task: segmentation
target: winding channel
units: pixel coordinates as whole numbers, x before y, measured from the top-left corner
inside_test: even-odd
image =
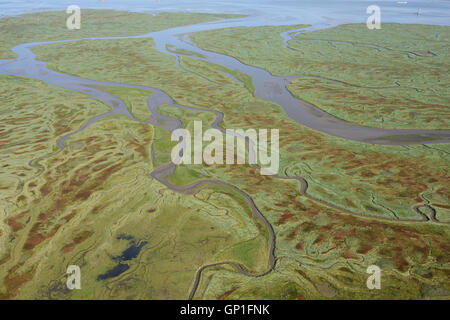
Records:
[[[450,143],[450,130],[422,130],[418,129],[404,130],[371,128],[347,123],[311,105],[292,96],[285,86],[291,81],[286,77],[277,77],[262,69],[247,65],[232,57],[226,55],[200,49],[180,35],[208,30],[240,26],[253,26],[257,24],[250,18],[240,18],[193,25],[169,29],[138,36],[122,37],[100,37],[28,43],[16,46],[12,50],[18,55],[18,59],[0,60],[0,74],[4,74],[31,78],[43,81],[48,84],[89,95],[92,99],[96,99],[112,107],[112,110],[91,118],[79,129],[63,136],[57,142],[60,153],[65,147],[65,142],[73,135],[82,131],[97,121],[115,114],[122,114],[134,121],[152,124],[171,132],[182,127],[182,120],[160,114],[157,109],[163,104],[183,109],[215,113],[216,117],[211,126],[226,134],[225,130],[219,126],[224,114],[215,110],[189,107],[175,104],[172,98],[162,90],[138,85],[90,80],[61,73],[48,69],[45,62],[36,60],[36,55],[30,50],[34,47],[49,44],[79,41],[90,39],[108,39],[153,38],[155,42],[155,48],[161,52],[176,56],[178,66],[180,53],[169,51],[168,47],[187,50],[200,54],[189,57],[223,66],[231,70],[238,70],[252,77],[256,97],[279,104],[290,118],[299,123],[315,130],[346,139],[375,144],[398,145],[437,143]],[[207,268],[227,264],[232,266],[241,274],[252,277],[260,277],[272,272],[276,265],[275,248],[275,233],[270,223],[259,210],[250,195],[233,185],[219,180],[200,180],[184,186],[173,185],[166,180],[174,171],[177,165],[169,163],[156,168],[150,175],[172,190],[180,193],[193,195],[209,185],[215,185],[227,187],[238,193],[245,199],[253,214],[254,218],[264,224],[269,234],[268,270],[259,274],[250,273],[242,264],[231,261],[219,262],[202,266],[197,272],[189,297],[193,300],[200,281],[202,272]],[[98,86],[109,86],[144,89],[153,92],[147,99],[147,104],[152,116],[144,121],[135,119],[122,100],[107,92],[100,90]],[[275,175],[274,178],[296,180],[300,183],[299,193],[310,199],[349,214],[377,219],[411,222],[421,222],[431,220],[421,209],[426,207],[431,213],[431,219],[437,223],[446,223],[438,220],[434,209],[428,205],[419,205],[413,208],[420,217],[419,219],[398,219],[386,217],[375,217],[361,213],[353,212],[307,194],[308,184],[304,177],[285,175]],[[46,168],[35,164],[43,157],[29,161],[29,165],[43,173]],[[252,158],[252,142],[247,139],[249,153]],[[227,74],[233,81],[239,81],[231,75]],[[285,37],[291,32],[286,32],[281,35]],[[151,146],[152,160],[154,150]]]

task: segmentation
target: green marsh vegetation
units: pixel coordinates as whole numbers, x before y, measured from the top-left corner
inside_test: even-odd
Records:
[[[131,88],[115,87],[107,87],[103,86],[98,89],[100,89],[110,93],[124,101],[126,104],[130,113],[138,120],[147,120],[151,115],[146,102],[147,98],[153,93],[147,90]]]
[[[301,27],[299,26],[232,28],[200,32],[192,35],[192,39],[202,48],[230,55],[247,64],[263,68],[277,76],[300,76],[287,87],[295,96],[316,106],[344,120],[366,126],[385,128],[416,128],[447,129],[449,125],[450,111],[448,104],[450,97],[448,91],[450,60],[448,48],[450,40],[450,28],[445,26],[409,25],[384,23],[381,30],[368,30],[365,24],[343,25],[329,29],[301,33],[289,42],[286,49],[279,33]]]
[[[69,30],[66,26],[66,20],[69,15],[62,11],[35,13],[22,15],[14,17],[7,17],[0,19],[0,59],[9,59],[17,57],[10,48],[23,43],[93,37],[126,36],[138,35],[180,26],[211,21],[228,18],[242,17],[239,15],[192,13],[160,13],[154,16],[146,13],[136,13],[107,10],[83,10],[81,12],[81,29],[77,30]]]
[[[185,57],[181,61],[181,66],[186,66],[185,70],[177,68],[175,57],[161,53],[151,47],[153,42],[150,38],[114,40],[82,41],[75,43],[46,45],[34,49],[40,59],[48,61],[50,67],[69,73],[95,80],[116,81],[153,87],[163,90],[175,99],[175,103],[187,106],[218,110],[226,114],[221,125],[225,128],[283,128],[280,139],[282,172],[286,172],[291,175],[301,175],[306,177],[310,183],[309,193],[345,208],[362,211],[370,214],[394,218],[417,218],[417,214],[411,209],[414,205],[426,201],[421,197],[433,197],[437,204],[446,204],[445,185],[445,158],[447,145],[402,147],[373,145],[349,141],[319,133],[295,123],[286,117],[279,106],[255,98],[245,85],[236,82],[225,76],[220,68],[216,68],[211,64]],[[448,217],[447,208],[438,207],[439,214]],[[141,64],[131,64],[125,61],[130,57]],[[102,55],[92,55],[101,48]],[[84,63],[88,57],[92,65]],[[411,167],[421,168],[412,172]],[[124,55],[113,55],[121,51]],[[168,145],[166,155],[171,149]]]
[[[249,209],[239,196],[226,190],[204,188],[196,197],[181,195],[171,191],[151,178],[150,146],[156,137],[154,128],[148,124],[133,122],[122,116],[113,116],[99,121],[69,139],[63,152],[42,159],[38,162],[45,170],[40,175],[40,170],[27,166],[27,160],[56,151],[56,140],[62,135],[79,128],[88,118],[109,110],[107,106],[78,94],[49,86],[35,80],[2,76],[2,98],[3,115],[0,135],[7,148],[2,149],[2,182],[11,176],[11,186],[2,185],[2,211],[7,213],[1,233],[2,249],[0,260],[1,298],[97,299],[118,298],[148,299],[185,298],[191,286],[196,270],[205,264],[227,259],[241,263],[249,270],[265,269],[267,262],[264,238],[248,213]],[[126,260],[129,269],[112,279],[99,280],[99,275],[106,274],[118,264],[116,259],[131,245],[123,239],[132,239],[136,243],[146,242],[137,258]],[[78,264],[83,270],[83,290],[71,292],[65,289],[66,267],[70,264]],[[240,254],[245,243],[251,243],[257,249],[252,257]],[[143,90],[126,92],[129,104],[141,95]],[[124,93],[119,90],[111,90],[119,96]]]
[[[185,70],[177,68],[175,57],[156,52],[151,39],[89,41],[43,46],[33,49],[51,68],[90,79],[144,85],[164,90],[179,104],[222,111],[225,116],[221,126],[225,128],[280,128],[280,173],[305,176],[309,183],[308,193],[344,208],[369,214],[374,218],[356,217],[301,196],[298,182],[260,175],[257,169],[247,166],[179,166],[169,181],[181,185],[203,179],[218,179],[236,186],[250,196],[276,231],[276,270],[263,278],[246,278],[228,265],[204,269],[195,298],[225,299],[254,298],[291,299],[316,298],[430,298],[436,288],[443,292],[449,290],[448,273],[449,233],[446,225],[398,222],[394,218],[420,218],[412,209],[414,205],[430,201],[440,219],[448,221],[448,145],[436,145],[404,147],[369,145],[336,138],[309,129],[290,120],[279,106],[255,98],[248,86],[226,77],[221,67],[184,57],[180,61]],[[4,241],[17,238],[8,245],[8,252],[0,258],[0,268],[4,286],[1,297],[106,298],[187,298],[196,272],[203,265],[231,259],[243,264],[248,270],[259,272],[267,267],[266,233],[254,220],[242,198],[228,189],[209,187],[194,196],[179,195],[149,177],[153,168],[170,161],[170,151],[173,145],[167,132],[147,124],[132,122],[120,115],[103,120],[71,138],[65,151],[40,163],[47,168],[45,173],[24,186],[25,199],[8,195],[8,228],[1,230]],[[121,238],[124,234],[147,243],[137,258],[127,261],[129,269],[117,277],[101,281],[96,280],[118,263],[110,257],[119,257],[129,244]],[[124,100],[133,114],[146,117],[145,99],[150,93],[142,90],[107,88]],[[215,117],[211,113],[188,111],[161,105],[159,112],[182,119],[183,127],[189,128],[197,118],[211,124]],[[64,290],[66,264],[80,264],[87,284],[86,290],[71,293]],[[367,291],[365,270],[369,264],[378,264],[383,270],[383,290]],[[279,27],[274,33],[267,27],[255,39],[264,38],[273,50],[282,44]],[[271,56],[272,51],[245,48],[256,62],[261,54]],[[149,159],[152,142],[155,150],[154,167]],[[284,57],[284,53],[274,55],[269,65]],[[244,30],[248,38],[260,32],[256,30]],[[247,43],[234,40],[234,51]],[[381,221],[376,217],[390,217],[394,221]],[[34,94],[27,97],[32,101],[36,98]],[[15,91],[11,87],[4,94]]]

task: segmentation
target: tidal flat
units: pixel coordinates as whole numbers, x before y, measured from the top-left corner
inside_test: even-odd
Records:
[[[157,134],[151,125],[133,122],[122,116],[113,116],[102,120],[70,138],[62,152],[56,152],[56,141],[52,140],[82,125],[79,120],[107,110],[107,106],[47,85],[34,80],[11,77],[1,77],[6,89],[2,94],[14,99],[15,106],[2,120],[2,137],[8,144],[8,148],[2,149],[2,181],[12,181],[2,186],[2,212],[8,214],[3,218],[1,264],[2,286],[1,295],[2,299],[19,298],[39,299],[96,298],[127,298],[145,299],[184,298],[189,290],[195,271],[203,264],[226,258],[241,262],[250,269],[265,267],[264,248],[250,256],[241,254],[240,244],[252,243],[254,250],[265,243],[258,239],[258,232],[247,212],[246,204],[229,192],[207,189],[196,197],[180,195],[169,190],[150,177],[152,166],[149,147]],[[130,236],[137,241],[146,242],[138,256],[127,259],[128,267],[121,276],[127,279],[111,291],[105,287],[106,278],[101,277],[118,264],[113,256],[122,256],[129,246],[124,235]],[[67,261],[83,268],[84,286],[82,291],[68,291],[65,287],[65,270]],[[20,102],[11,92],[19,96],[34,96],[33,102]],[[44,94],[46,105],[31,106],[39,101],[39,94]],[[33,167],[17,159],[36,159]],[[11,123],[19,139],[15,138],[7,123]],[[43,126],[41,120],[48,117],[49,127]],[[133,290],[120,290],[132,283]],[[7,111],[11,105],[1,104]],[[33,135],[39,130],[43,130],[43,134]],[[148,276],[152,277],[150,283],[144,279]],[[232,230],[239,225],[238,231]]]
[[[5,17],[0,19],[0,59],[9,59],[17,57],[11,50],[15,45],[32,42],[94,37],[133,36],[174,27],[228,18],[242,17],[242,15],[230,15],[195,13],[161,13],[157,15],[153,15],[144,13],[132,13],[120,11],[108,10],[83,10],[83,27],[78,30],[71,30],[66,27],[66,20],[68,15],[63,11],[45,12],[19,15],[15,17]]]
[[[176,192],[152,177],[151,173],[170,162],[170,151],[174,145],[167,130],[144,121],[154,115],[146,105],[151,90],[102,85],[97,87],[122,100],[138,122],[121,115],[114,115],[100,120],[69,138],[60,153],[56,143],[62,136],[77,129],[92,116],[107,112],[110,107],[87,96],[21,77],[2,76],[2,121],[0,125],[2,180],[1,197],[2,215],[0,270],[0,298],[60,299],[182,299],[190,296],[195,299],[349,299],[446,298],[450,291],[448,276],[450,251],[448,225],[450,218],[448,190],[448,144],[388,146],[351,141],[315,131],[290,119],[279,105],[255,97],[252,81],[241,72],[196,59],[192,53],[170,47],[173,55],[157,51],[151,38],[130,39],[87,40],[38,46],[32,50],[50,69],[88,79],[143,86],[163,90],[178,105],[205,110],[188,110],[165,104],[156,109],[161,115],[180,119],[182,128],[192,128],[195,119],[211,125],[219,112],[223,114],[221,128],[280,128],[280,169],[277,176],[262,176],[251,166],[200,165],[178,166],[166,180],[174,186],[185,186],[202,180],[221,181],[236,188],[249,196],[274,231],[276,265],[270,270],[270,230],[255,217],[251,207],[242,193],[224,185],[203,184],[194,195]],[[265,27],[243,30],[238,42],[234,29],[202,32],[191,36],[200,46],[218,52],[227,46],[232,49],[226,53],[250,64],[262,61],[271,73],[288,61],[316,69],[319,62],[309,64],[287,54],[280,33],[300,26],[285,27]],[[71,292],[65,288],[66,267],[71,264],[79,265],[83,273],[84,290]],[[365,285],[367,265],[378,264],[383,270],[383,290],[368,291]],[[302,79],[297,77],[288,88],[301,97],[304,91],[326,101],[333,101],[313,90],[295,90]],[[140,15],[127,14],[127,31],[138,27]],[[146,243],[129,259],[119,259],[132,245]],[[342,94],[342,103],[356,109],[355,96]],[[309,41],[310,52],[323,52],[323,42]],[[445,128],[445,107],[443,113],[429,128]],[[345,68],[347,80],[359,77],[358,68]],[[297,69],[279,69],[282,76],[301,75]],[[435,210],[436,220],[432,220],[433,212],[415,208],[425,203]],[[365,119],[360,112],[360,123],[370,124],[371,111]],[[293,177],[303,177],[308,183],[306,193],[302,182]],[[380,50],[379,54],[391,58],[389,50]],[[191,291],[201,269],[196,289]],[[268,272],[263,277],[248,276]],[[237,264],[246,272],[240,272],[233,263]],[[230,40],[221,33],[231,33]],[[391,116],[392,124],[400,118]],[[365,91],[355,93],[364,97]],[[268,47],[260,47],[266,40]]]
[[[206,31],[193,34],[191,38],[201,48],[230,55],[247,64],[263,68],[278,76],[291,76],[295,79],[288,85],[288,89],[297,97],[314,105],[339,118],[359,125],[383,128],[420,128],[449,129],[450,116],[448,83],[449,83],[450,54],[448,48],[450,41],[450,26],[436,26],[384,23],[381,30],[369,30],[365,24],[356,24],[342,25],[329,29],[309,31],[305,25],[302,32],[301,26],[261,27],[243,27]],[[280,34],[291,30],[298,30],[284,41]]]

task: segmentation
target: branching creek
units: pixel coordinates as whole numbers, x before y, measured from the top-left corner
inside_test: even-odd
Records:
[[[240,26],[255,26],[250,18],[239,18],[192,25],[168,29],[137,36],[123,37],[100,37],[29,43],[18,45],[11,50],[19,56],[15,59],[0,61],[0,74],[19,76],[40,80],[48,84],[85,94],[110,106],[112,110],[103,114],[92,117],[79,129],[63,136],[58,141],[59,152],[65,149],[65,142],[73,135],[84,130],[97,121],[115,114],[121,114],[134,121],[146,123],[162,128],[170,132],[182,127],[182,123],[180,119],[163,115],[158,112],[159,105],[167,105],[182,109],[214,113],[217,117],[210,126],[226,134],[225,130],[218,126],[224,116],[221,112],[215,110],[189,107],[176,104],[170,96],[160,89],[130,84],[96,81],[57,72],[47,68],[46,62],[36,60],[36,56],[31,49],[41,45],[100,39],[154,38],[155,48],[161,52],[177,57],[177,66],[185,72],[190,72],[179,65],[179,57],[184,54],[169,51],[168,48],[184,49],[199,54],[188,57],[219,65],[231,70],[237,70],[251,77],[255,90],[254,95],[258,98],[278,104],[291,119],[301,124],[321,132],[346,139],[374,144],[395,145],[406,145],[450,142],[450,131],[445,130],[395,129],[383,129],[360,126],[343,121],[293,96],[285,86],[295,77],[277,77],[263,69],[247,65],[230,56],[200,49],[187,38],[189,34],[206,30]],[[222,265],[229,265],[245,276],[254,277],[261,277],[273,271],[277,260],[275,256],[276,236],[272,226],[247,193],[235,186],[223,181],[205,179],[181,186],[171,184],[167,178],[175,172],[176,164],[168,163],[154,169],[151,176],[175,192],[192,195],[211,185],[221,186],[232,189],[243,197],[252,211],[255,219],[260,221],[267,229],[269,237],[268,269],[260,274],[252,274],[241,264],[231,261],[218,262],[205,265],[197,270],[188,299],[193,299],[200,283],[202,272],[207,268]],[[285,174],[272,176],[277,179],[287,179],[299,181],[299,193],[311,200],[348,214],[375,219],[410,222],[419,222],[432,221],[436,223],[450,223],[438,220],[435,210],[428,204],[418,205],[412,209],[418,214],[418,219],[402,219],[386,217],[375,217],[369,214],[351,211],[310,195],[307,191],[308,183],[305,178],[298,176],[289,176]],[[125,103],[117,97],[100,89],[101,86],[108,86],[144,89],[152,92],[147,99],[147,104],[152,116],[144,121],[138,120],[129,112]],[[34,164],[42,158],[30,160],[29,165],[42,173],[46,170],[43,166]],[[247,137],[248,153],[252,157],[252,142]],[[287,48],[287,42],[292,31],[282,33]],[[242,83],[230,74],[226,74],[234,81]],[[430,217],[421,210],[429,209]],[[152,160],[154,155],[154,149],[151,145]],[[57,155],[54,153],[45,157]]]

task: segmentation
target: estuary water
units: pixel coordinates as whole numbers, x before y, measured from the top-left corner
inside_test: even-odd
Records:
[[[382,22],[417,23],[425,24],[448,25],[450,21],[450,2],[445,0],[409,0],[406,5],[393,0],[262,0],[0,0],[0,15],[14,15],[38,11],[63,10],[70,5],[78,5],[82,9],[111,9],[142,12],[181,11],[217,13],[240,13],[259,17],[267,24],[294,24],[298,23],[317,24],[327,23],[335,24],[365,22],[367,18],[366,9],[369,5],[375,4],[381,8]],[[420,16],[417,16],[417,12],[420,7]]]

